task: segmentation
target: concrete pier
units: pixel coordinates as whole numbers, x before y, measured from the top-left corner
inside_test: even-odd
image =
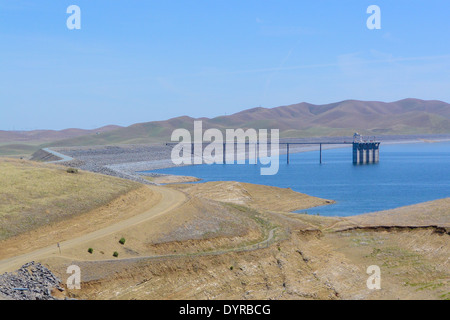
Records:
[[[380,142],[353,142],[353,164],[360,164],[379,163],[379,150]]]
[[[355,133],[353,137],[353,141],[314,141],[306,142],[308,141],[298,142],[294,141],[288,142],[278,142],[278,145],[286,145],[286,161],[288,165],[291,161],[290,156],[290,145],[319,145],[319,163],[323,164],[323,145],[346,145],[353,144],[353,164],[360,164],[379,163],[379,150],[380,142],[375,140],[375,137],[372,137],[364,139],[360,134]],[[239,144],[244,144],[246,146],[254,145],[254,159],[258,159],[258,153],[259,141],[253,142],[238,143],[233,141],[231,145],[231,152]],[[201,156],[206,143],[202,143],[197,152],[196,147],[194,143],[191,143],[191,154],[192,158],[196,154]],[[229,147],[227,143],[223,143],[223,163],[226,163],[226,152]],[[178,143],[169,142],[171,143],[166,143],[167,146],[177,145]],[[252,164],[258,164],[257,160]],[[250,147],[248,151],[250,155]]]

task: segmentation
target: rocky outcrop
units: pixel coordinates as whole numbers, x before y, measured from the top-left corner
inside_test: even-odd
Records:
[[[6,273],[0,276],[0,296],[4,296],[5,299],[24,300],[58,300],[52,294],[52,290],[56,289],[60,291],[65,291],[60,285],[62,281],[57,277],[48,269],[40,264],[33,261],[24,265],[18,270],[12,273]]]

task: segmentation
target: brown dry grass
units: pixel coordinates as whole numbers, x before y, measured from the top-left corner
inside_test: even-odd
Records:
[[[238,182],[208,182],[199,184],[192,184],[172,185],[171,187],[185,192],[192,196],[194,196],[217,201],[230,203],[247,206],[254,209],[263,210],[289,212],[329,204],[333,203],[334,201],[319,198],[296,192],[291,189],[286,189],[275,187]]]
[[[255,251],[232,252],[218,255],[188,256],[181,256],[177,258],[90,262],[86,261],[77,262],[83,271],[82,276],[82,290],[74,290],[66,292],[71,296],[82,299],[448,299],[450,295],[448,262],[449,249],[448,245],[448,235],[437,235],[430,230],[414,230],[402,232],[351,231],[344,233],[333,233],[307,232],[293,228],[289,239]],[[369,275],[365,272],[370,265],[377,265],[381,267],[382,290],[370,290],[365,286]],[[54,271],[63,275],[71,260],[52,259],[46,261]]]
[[[266,239],[271,229],[279,227],[289,228],[295,224],[307,228],[311,227],[311,223],[287,218],[283,214],[290,210],[325,204],[327,200],[312,197],[286,189],[244,183],[228,182],[210,182],[203,184],[194,184],[172,185],[164,188],[180,190],[187,194],[189,200],[179,207],[170,212],[121,231],[64,251],[65,255],[82,260],[103,260],[111,258],[111,252],[118,251],[120,258],[128,258],[160,255],[187,254],[194,254],[222,250],[229,250],[243,247],[257,243]],[[123,237],[127,240],[125,245],[120,245],[118,240]],[[93,255],[86,252],[89,247],[94,248]],[[270,209],[279,212],[269,214]]]
[[[157,184],[171,184],[180,183],[195,182],[200,181],[200,179],[195,177],[188,176],[168,175],[163,175],[159,176],[142,176],[142,178]]]
[[[106,227],[140,214],[153,206],[160,201],[161,195],[157,194],[145,186],[141,187],[118,197],[104,206],[97,208],[85,213],[43,226],[7,239],[0,241],[0,259],[4,259],[29,252],[84,235]]]
[[[437,200],[394,209],[369,214],[354,216],[348,219],[360,226],[375,226],[379,225],[392,226],[425,226],[430,225],[446,227],[450,227],[450,198],[446,198]]]
[[[2,158],[0,162],[0,240],[15,236],[39,227],[67,219],[105,205],[119,196],[139,187],[138,183],[122,179],[80,171],[76,174],[68,173],[65,167],[22,160]]]
[[[221,250],[227,250],[252,244],[263,240],[267,236],[269,225],[262,223],[257,212],[231,207],[220,203],[198,198],[191,198],[179,207],[169,212],[134,226],[72,248],[64,250],[64,255],[79,260],[110,260],[112,252],[117,251],[120,258],[131,258],[164,255],[177,255],[196,254]],[[86,250],[90,247],[94,249],[94,254],[89,254]],[[122,237],[126,239],[125,245],[121,245],[119,241]]]
[[[168,258],[116,261],[79,262],[81,267],[86,272],[81,291],[71,292],[76,298],[91,299],[446,299],[450,298],[448,259],[449,255],[448,234],[437,234],[432,228],[388,230],[351,230],[344,232],[334,232],[335,226],[344,223],[353,226],[349,218],[331,218],[294,214],[267,213],[259,216],[289,231],[290,237],[266,248],[254,251],[232,252],[218,255],[186,256],[181,254],[176,258]],[[156,254],[191,252],[197,249],[206,250],[203,244],[209,244],[213,248],[236,237],[231,234],[222,234],[230,239],[221,237],[199,240],[189,240],[202,238],[202,232],[215,229],[214,220],[220,221],[226,217],[225,211],[215,208],[213,221],[205,199],[196,199],[192,194],[193,200],[152,226],[140,226],[139,234],[147,232],[146,238],[155,244],[148,248]],[[385,225],[388,219],[399,222],[410,214],[414,217],[404,223],[419,221],[425,225],[436,222],[436,217],[449,210],[449,201],[439,200],[433,202],[377,214],[379,225]],[[371,265],[379,265],[382,273],[382,290],[371,291],[366,287],[367,269]],[[210,194],[223,195],[219,200],[224,200],[228,190],[219,184],[210,187]],[[63,273],[68,262],[60,260],[48,260],[49,265]],[[138,248],[130,239],[129,248]],[[255,230],[253,226],[242,224],[248,228]],[[166,238],[160,238],[166,232]],[[253,203],[247,199],[245,203]],[[208,200],[212,204],[216,201]]]

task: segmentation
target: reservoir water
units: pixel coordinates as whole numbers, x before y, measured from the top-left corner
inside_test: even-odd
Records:
[[[351,148],[332,149],[323,151],[323,163],[319,164],[319,151],[313,151],[294,154],[290,155],[290,164],[286,164],[286,155],[280,155],[280,167],[277,175],[271,176],[260,176],[260,165],[202,165],[177,167],[151,171],[152,172],[180,175],[193,176],[201,178],[201,182],[214,181],[236,181],[275,186],[285,188],[291,188],[296,191],[323,198],[335,200],[336,204],[304,210],[309,214],[318,214],[326,216],[347,216],[389,209],[447,197],[450,197],[450,142],[435,143],[381,144],[380,151],[380,164],[353,165]]]

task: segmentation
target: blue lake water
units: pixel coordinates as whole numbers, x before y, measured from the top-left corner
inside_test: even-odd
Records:
[[[450,197],[450,142],[441,142],[437,143],[413,143],[409,144],[381,145],[380,150],[380,164],[353,165],[351,148],[332,149],[323,151],[323,163],[319,165],[319,151],[313,151],[290,155],[290,164],[286,164],[286,156],[281,154],[279,173],[273,176],[260,176],[260,165],[200,165],[170,168],[151,171],[161,173],[180,175],[195,176],[202,179],[202,182],[213,181],[237,181],[288,188],[310,195],[337,201],[336,204],[305,210],[310,214],[318,214],[328,216],[347,216],[394,208],[442,198]]]

